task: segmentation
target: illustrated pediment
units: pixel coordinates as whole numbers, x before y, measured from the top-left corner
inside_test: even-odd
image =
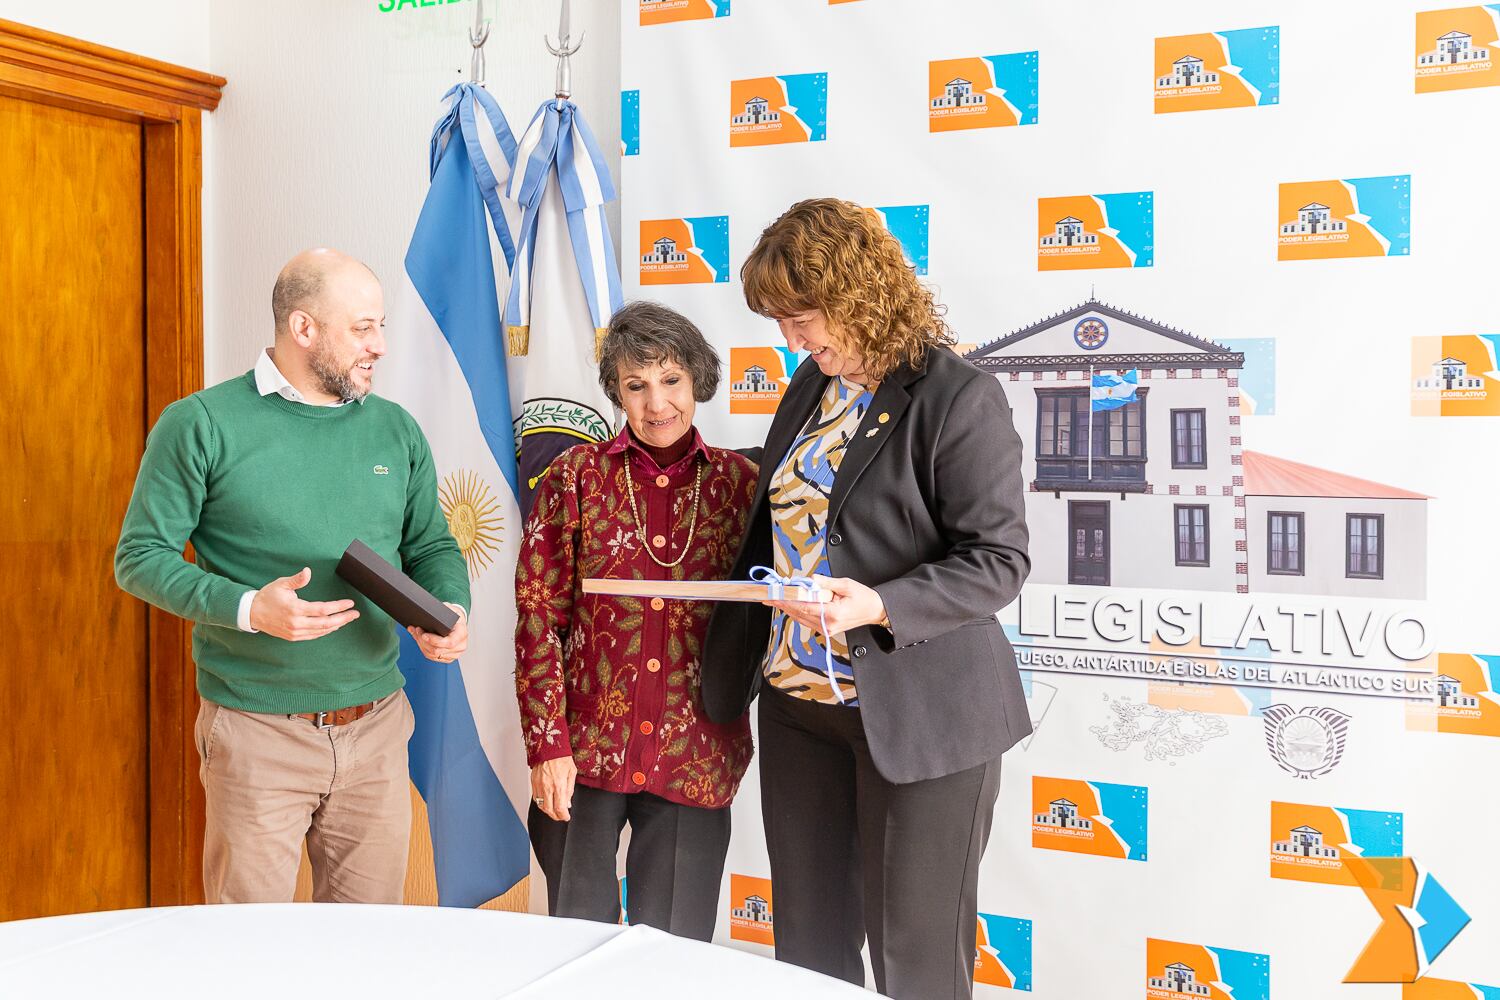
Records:
[[[1223,345],[1092,299],[1072,308],[1040,320],[1000,338],[984,343],[964,356],[988,370],[1003,359],[1045,359],[1056,361],[1058,367],[1070,367],[1096,359],[1101,366],[1184,367],[1243,367],[1243,356]],[[1098,344],[1092,350],[1083,344]],[[1138,363],[1128,360],[1139,355]]]

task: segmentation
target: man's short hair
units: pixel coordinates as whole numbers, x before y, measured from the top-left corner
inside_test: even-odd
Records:
[[[298,310],[310,313],[321,295],[325,284],[325,268],[316,266],[288,265],[278,276],[272,291],[272,306],[276,333],[289,331],[288,323],[291,312]]]

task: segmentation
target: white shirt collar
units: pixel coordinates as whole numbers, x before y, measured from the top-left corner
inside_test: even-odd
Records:
[[[300,391],[288,381],[276,365],[271,355],[271,351],[268,349],[261,352],[255,367],[254,372],[257,388],[260,395],[264,396],[275,393],[290,401],[310,405],[322,405],[330,407],[338,407],[346,404],[349,400],[340,400],[324,404],[310,404]]]

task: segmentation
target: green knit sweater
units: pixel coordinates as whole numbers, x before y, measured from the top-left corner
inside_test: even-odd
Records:
[[[346,545],[358,537],[443,601],[470,607],[467,566],[440,510],[431,451],[417,423],[398,405],[371,395],[361,404],[322,408],[258,393],[253,371],[169,405],[150,434],[116,552],[115,575],[123,590],[194,623],[193,644],[199,694],[214,703],[251,712],[287,713],[329,710],[382,698],[404,685],[396,663],[398,640],[393,621],[334,573]],[[307,567],[313,579],[297,595],[308,602],[354,598],[361,617],[326,636],[299,643],[237,629],[237,610],[243,594]],[[196,564],[183,559],[186,542],[194,545]]]

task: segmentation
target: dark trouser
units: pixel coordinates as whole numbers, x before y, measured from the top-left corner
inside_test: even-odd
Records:
[[[859,709],[799,700],[768,685],[762,686],[758,719],[762,804],[774,896],[776,958],[863,986],[862,942],[868,936],[877,989],[887,996],[912,1000],[971,997],[976,944],[977,874],[999,788],[999,759],[951,775],[898,785],[881,778],[871,759]]]
[[[645,792],[626,794],[604,791],[579,784],[575,788],[569,823],[550,819],[533,804],[528,817],[529,834],[547,880],[549,911],[552,915],[616,923],[620,916],[616,860],[621,830],[628,821],[632,830],[626,863],[628,917],[631,924],[645,924],[677,935],[707,941],[714,935],[724,862],[730,837],[730,809],[708,809],[677,804]]]

